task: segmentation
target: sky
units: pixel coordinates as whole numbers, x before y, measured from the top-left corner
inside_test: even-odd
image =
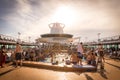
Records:
[[[119,6],[120,0],[0,0],[0,34],[3,34],[15,37],[17,38],[19,32],[21,33],[20,38],[27,41],[29,36],[30,38],[31,36],[31,41],[34,41],[34,39],[39,38],[41,34],[43,34],[50,33],[50,29],[48,26],[48,24],[58,22],[65,24],[64,33],[72,34],[75,37],[81,37],[81,41],[89,41],[96,40],[98,37],[98,35],[96,34],[100,33],[100,38],[108,37],[118,35],[120,35],[120,4]]]

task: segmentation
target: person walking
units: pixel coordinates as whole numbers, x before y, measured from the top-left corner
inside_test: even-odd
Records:
[[[100,45],[99,43],[98,48],[98,55],[96,56],[98,56],[96,65],[98,66],[98,64],[100,64],[100,68],[103,69],[104,69],[104,61],[105,63],[104,54],[104,50],[101,43]]]

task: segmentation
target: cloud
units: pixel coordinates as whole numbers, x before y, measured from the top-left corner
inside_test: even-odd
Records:
[[[17,34],[17,32],[21,32],[21,38],[27,40],[30,35],[32,40],[33,40],[39,37],[40,37],[41,34],[48,33],[50,32],[50,30],[48,26],[52,21],[52,18],[56,12],[55,12],[59,7],[64,5],[68,7],[68,6],[72,7],[77,14],[74,16],[77,16],[78,17],[74,19],[74,23],[71,25],[66,25],[65,29],[64,30],[65,33],[70,33],[76,36],[88,37],[89,40],[94,38],[92,37],[89,38],[89,36],[95,35],[99,32],[105,34],[101,36],[106,36],[119,34],[120,25],[119,20],[120,22],[120,9],[119,0],[109,0],[109,3],[108,1],[98,0],[91,0],[93,1],[85,0],[5,0],[5,5],[0,6],[0,11],[2,11],[2,13],[0,13],[0,18],[5,21],[6,21],[6,26],[10,26],[9,27],[7,30],[5,27],[6,33],[9,32],[9,28],[12,28],[14,33],[15,34],[16,32],[16,35],[14,35],[15,37]],[[13,33],[12,32],[11,34],[13,37]],[[10,3],[10,4],[7,3],[11,2]],[[2,2],[3,4],[3,1]]]

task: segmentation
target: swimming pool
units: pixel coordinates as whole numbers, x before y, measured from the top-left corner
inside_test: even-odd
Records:
[[[54,55],[53,62],[51,62],[52,57],[51,59],[51,57],[47,57],[43,60],[39,61],[41,62],[50,63],[54,63],[58,62],[58,64],[59,64],[65,63],[66,60],[70,60],[70,55],[67,54],[67,53],[64,53],[60,54]]]

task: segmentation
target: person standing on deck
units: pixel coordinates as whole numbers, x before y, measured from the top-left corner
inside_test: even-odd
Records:
[[[84,50],[83,47],[82,42],[80,43],[78,43],[77,48],[78,56],[79,60],[79,64],[82,65],[82,59]]]
[[[21,46],[18,42],[16,45],[15,53],[16,65],[17,68],[18,64],[19,62],[21,67],[22,65],[22,51],[23,51]]]
[[[3,68],[5,66],[6,56],[6,47],[4,46],[2,46],[0,52],[0,66]]]

